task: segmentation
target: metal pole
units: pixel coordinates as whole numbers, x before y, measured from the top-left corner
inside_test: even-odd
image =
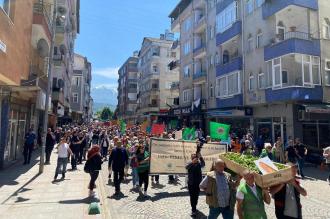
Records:
[[[53,16],[51,28],[52,28],[51,42],[48,63],[48,84],[46,94],[46,98],[44,116],[43,132],[42,143],[42,149],[40,158],[39,173],[43,173],[44,169],[45,154],[46,144],[46,137],[48,125],[48,116],[49,100],[51,92],[52,78],[52,65],[53,61],[54,45],[56,29],[56,18],[57,0],[54,0]]]

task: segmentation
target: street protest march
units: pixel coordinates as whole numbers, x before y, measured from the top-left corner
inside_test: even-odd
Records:
[[[172,140],[164,139],[160,139],[153,138],[151,141],[151,145],[150,174],[186,174],[187,170],[185,168],[186,163],[191,160],[191,154],[195,154],[197,150],[196,146],[196,142],[190,141]],[[213,161],[219,158],[219,155],[227,151],[227,144],[221,143],[214,144],[213,142],[208,144],[203,144],[201,149],[201,153],[206,163],[203,169],[204,174],[210,170]]]

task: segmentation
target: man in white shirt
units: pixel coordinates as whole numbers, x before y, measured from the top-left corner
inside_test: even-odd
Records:
[[[58,156],[57,165],[54,178],[54,182],[56,180],[59,173],[62,172],[62,180],[65,178],[66,166],[67,166],[68,158],[69,154],[73,156],[73,154],[69,147],[69,146],[66,142],[66,137],[62,137],[57,147],[58,151]],[[61,170],[62,167],[62,171]]]

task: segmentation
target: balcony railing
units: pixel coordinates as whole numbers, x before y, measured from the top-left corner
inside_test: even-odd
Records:
[[[46,8],[48,7],[44,4],[40,3],[35,3],[33,7],[33,10],[34,14],[42,15],[45,19],[49,32],[51,29],[51,22],[50,13],[50,9],[47,9],[51,7]]]
[[[206,17],[204,16],[200,17],[195,23],[195,32],[201,32],[201,30],[205,29],[202,27],[206,27]]]
[[[199,79],[203,77],[206,77],[206,72],[202,71],[200,71],[193,74],[193,80]]]
[[[180,82],[174,82],[171,84],[171,88],[172,90],[179,89],[180,86]]]

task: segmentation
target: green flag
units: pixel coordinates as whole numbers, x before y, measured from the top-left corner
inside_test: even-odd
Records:
[[[195,128],[185,128],[182,135],[184,141],[185,140],[194,140],[195,138]]]
[[[210,136],[213,140],[214,139],[220,140],[218,139],[224,140],[228,140],[230,128],[230,125],[213,122],[210,122]]]
[[[171,130],[172,129],[176,129],[178,121],[176,120],[171,120],[169,124]]]
[[[121,133],[124,134],[126,130],[126,123],[122,120],[120,120],[120,125]]]

